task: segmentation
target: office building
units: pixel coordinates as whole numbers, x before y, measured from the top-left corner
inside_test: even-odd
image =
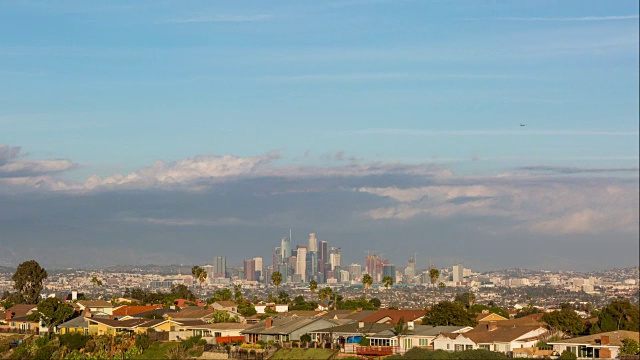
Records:
[[[352,264],[350,265],[349,266],[349,271],[351,280],[358,281],[360,281],[362,277],[362,266],[359,264]]]
[[[263,267],[263,259],[260,257],[256,257],[253,259],[255,267],[255,271],[256,275],[255,274],[256,281],[260,281],[262,279]]]
[[[291,242],[291,238],[289,237],[284,237],[281,241],[281,247],[280,245],[281,251],[281,256],[283,260],[282,259],[283,263],[287,259],[292,256]]]
[[[318,252],[318,241],[316,237],[315,233],[310,233],[308,243],[308,252]]]
[[[463,265],[458,263],[458,264],[453,265],[452,274],[452,281],[456,283],[463,282],[464,280],[464,269]]]
[[[383,279],[387,276],[391,277],[395,285],[396,281],[396,272],[395,265],[391,264],[383,264],[382,269],[382,279]]]
[[[215,256],[214,259],[213,268],[214,266],[213,274],[213,278],[223,278],[227,277],[226,258],[225,256]]]
[[[254,260],[244,260],[244,280],[251,281],[256,281],[256,265]]]
[[[307,251],[306,247],[300,247],[297,249],[296,260],[296,268],[295,273],[296,275],[300,275],[300,279],[301,278],[303,282],[306,278],[306,267]]]

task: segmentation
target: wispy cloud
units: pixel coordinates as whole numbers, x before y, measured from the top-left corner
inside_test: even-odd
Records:
[[[505,21],[514,21],[547,22],[582,22],[605,21],[614,21],[635,20],[639,19],[639,15],[613,15],[609,16],[593,16],[571,17],[503,17],[481,18],[472,17],[463,19],[470,21],[492,20]]]
[[[467,74],[463,73],[455,74],[430,74],[418,73],[396,72],[374,72],[372,73],[335,73],[291,75],[278,75],[261,77],[256,80],[283,82],[318,83],[345,82],[362,82],[385,81],[427,81],[450,80],[511,80],[534,79],[523,75],[501,74]]]
[[[168,23],[233,23],[252,22],[265,21],[273,18],[272,16],[267,14],[258,14],[254,15],[212,15],[187,17],[183,18],[179,18],[171,19],[164,22]]]
[[[639,168],[586,168],[571,167],[551,166],[544,166],[533,166],[519,167],[518,170],[534,172],[550,173],[567,174],[594,173],[602,173],[621,172],[625,172],[638,173]]]
[[[597,130],[503,130],[439,130],[417,129],[383,128],[374,128],[355,131],[355,134],[362,135],[378,135],[401,136],[639,136],[639,131],[619,131]]]

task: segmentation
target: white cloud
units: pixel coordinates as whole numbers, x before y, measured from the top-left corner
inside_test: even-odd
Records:
[[[638,208],[639,194],[636,182],[624,182],[614,185],[607,185],[607,180],[591,181],[562,181],[552,178],[516,176],[518,177],[503,177],[473,179],[483,185],[463,185],[470,179],[453,177],[448,180],[452,185],[437,185],[404,189],[392,187],[382,188],[360,188],[359,191],[393,199],[397,204],[365,211],[365,216],[375,219],[398,219],[403,220],[421,217],[442,218],[465,217],[497,217],[513,220],[511,231],[529,231],[556,234],[569,234],[596,233],[606,231],[617,231],[627,233],[638,233]]]

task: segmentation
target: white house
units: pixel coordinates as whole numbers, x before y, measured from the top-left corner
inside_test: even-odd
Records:
[[[407,326],[406,333],[399,336],[393,329],[388,329],[370,336],[369,335],[370,346],[391,346],[399,348],[396,352],[403,353],[415,347],[425,348],[429,348],[433,346],[433,341],[440,333],[449,333],[454,334],[463,333],[472,330],[472,327],[456,326],[443,326],[415,325],[410,321]]]
[[[640,342],[639,332],[619,330],[592,335],[560,340],[555,342],[549,342],[548,344],[553,346],[554,354],[561,354],[564,350],[569,351],[575,354],[580,358],[617,358],[619,354],[619,349],[622,344],[622,340],[629,338]]]
[[[83,311],[88,308],[90,312],[95,315],[113,315],[114,306],[108,301],[102,300],[81,300],[77,302],[78,307]]]
[[[470,331],[460,334],[441,334],[433,340],[434,350],[460,351],[474,349],[482,349],[507,353],[512,351],[517,348],[533,348],[549,331],[541,326],[497,326],[497,322],[492,321],[487,324],[482,324]]]

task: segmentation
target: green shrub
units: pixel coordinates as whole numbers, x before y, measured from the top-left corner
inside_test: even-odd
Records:
[[[47,360],[51,359],[51,355],[57,350],[57,347],[53,345],[46,345],[38,348],[32,358],[34,360]]]
[[[49,342],[49,338],[44,336],[42,336],[37,339],[35,343],[38,348],[46,346]]]
[[[61,335],[59,338],[61,346],[66,346],[70,351],[77,350],[84,348],[86,344],[89,337],[84,335],[80,333],[69,333]]]
[[[478,349],[476,350],[468,350],[458,353],[456,358],[462,360],[473,360],[478,359],[476,360],[493,359],[508,359],[504,353],[490,351],[488,350]]]
[[[559,358],[561,360],[577,360],[577,355],[569,351],[566,350],[562,352]]]
[[[139,348],[143,350],[144,350],[148,349],[151,344],[151,341],[148,335],[138,334],[135,339],[135,345]]]

